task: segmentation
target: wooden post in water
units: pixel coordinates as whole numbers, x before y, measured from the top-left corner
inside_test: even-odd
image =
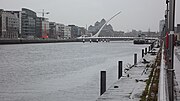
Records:
[[[134,57],[134,65],[138,64],[137,63],[137,54],[135,52]]]
[[[102,95],[106,90],[106,71],[101,71],[101,75],[100,84],[100,95]]]
[[[144,49],[142,49],[142,59],[144,56]]]
[[[118,78],[119,80],[122,76],[122,61],[118,61]]]

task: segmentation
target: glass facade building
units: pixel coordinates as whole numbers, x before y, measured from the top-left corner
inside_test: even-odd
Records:
[[[23,38],[32,37],[37,37],[36,34],[36,19],[37,17],[35,12],[31,10],[24,8],[22,8],[22,27],[21,25],[22,29],[21,28],[22,32],[22,36]]]

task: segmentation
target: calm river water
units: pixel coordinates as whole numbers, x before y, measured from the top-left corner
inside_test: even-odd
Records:
[[[141,57],[141,50],[148,45],[135,45],[130,41],[122,42],[98,43],[60,43],[38,44],[10,45],[1,45],[0,48],[0,101],[94,101],[98,98],[99,94],[99,79],[100,71],[105,70],[107,71],[107,88],[113,83],[117,80],[117,61],[122,60],[125,67],[128,63],[133,65],[133,54],[136,53],[138,54],[138,61]]]

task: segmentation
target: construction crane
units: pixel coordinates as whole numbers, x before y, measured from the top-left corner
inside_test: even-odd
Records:
[[[42,37],[43,39],[48,38],[48,34],[46,30],[46,25],[47,27],[46,23],[42,23],[44,24],[43,27],[44,25],[44,30],[43,32],[41,28],[42,33]],[[45,14],[49,14],[49,12],[45,12],[43,8],[42,12],[38,12],[36,13],[41,13],[42,15],[42,21],[46,22],[44,21],[46,21],[44,16]],[[42,25],[41,24],[41,26],[42,26]]]

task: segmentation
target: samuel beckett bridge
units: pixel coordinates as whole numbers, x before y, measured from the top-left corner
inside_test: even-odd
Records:
[[[159,38],[151,37],[142,37],[144,38],[140,37],[99,37],[100,32],[101,32],[105,25],[118,15],[122,12],[121,11],[119,12],[113,16],[108,20],[104,23],[106,24],[103,24],[103,25],[96,34],[90,37],[83,36],[79,37],[78,38],[78,39],[83,41],[84,42],[88,41],[91,42],[107,42],[115,40],[132,40],[136,39],[140,40],[144,39],[142,40],[156,40]]]

